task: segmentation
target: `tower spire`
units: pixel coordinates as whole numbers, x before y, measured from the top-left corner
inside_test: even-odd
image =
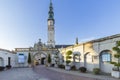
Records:
[[[76,44],[78,44],[78,37],[76,37]]]
[[[50,0],[50,3],[52,3],[52,0]]]
[[[48,13],[49,15],[48,20],[51,19],[55,20],[54,19],[54,15],[52,3],[52,0],[50,0],[49,12]]]

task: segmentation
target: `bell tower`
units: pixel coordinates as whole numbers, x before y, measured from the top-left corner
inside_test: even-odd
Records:
[[[48,21],[48,37],[47,46],[50,48],[54,48],[55,46],[55,38],[54,40],[55,36],[54,23],[55,25],[54,15],[52,3],[52,0],[50,0],[50,3],[48,15],[49,15],[48,18],[47,23]]]

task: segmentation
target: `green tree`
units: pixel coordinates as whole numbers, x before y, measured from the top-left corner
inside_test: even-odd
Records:
[[[52,55],[48,54],[48,63],[51,63],[51,56]]]
[[[30,63],[32,62],[30,52],[28,55],[28,64],[32,64]]]
[[[113,63],[115,67],[116,65],[118,72],[120,69],[119,70],[120,64],[120,41],[117,41],[116,44],[115,48],[114,46],[113,49],[116,53],[115,52],[114,57],[118,60],[115,62],[111,62],[112,65]]]
[[[68,52],[67,50],[66,57],[66,63],[68,66],[70,62],[71,64],[71,60],[70,60],[72,57],[71,58],[72,52],[70,49]]]

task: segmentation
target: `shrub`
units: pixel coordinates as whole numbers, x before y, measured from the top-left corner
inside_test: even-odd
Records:
[[[72,67],[71,65],[71,70],[76,70],[76,66],[74,64]]]
[[[84,73],[88,70],[84,67],[80,67],[79,70]]]
[[[71,64],[71,60],[69,60],[73,57],[71,57],[72,53],[72,51],[67,51],[66,56],[66,65],[69,65],[70,62]]]
[[[0,66],[0,71],[3,71],[5,68],[6,67]]]
[[[71,61],[69,60],[67,60],[66,62],[67,66]]]
[[[112,70],[114,71],[118,71],[120,70],[116,67],[113,67]]]
[[[39,62],[35,62],[35,65],[39,65]]]
[[[66,59],[71,59],[73,57],[69,56],[66,56]]]
[[[51,64],[51,67],[54,67],[55,65],[56,64]]]
[[[6,68],[9,69],[11,68],[11,65],[6,65]]]
[[[65,69],[65,65],[61,64],[57,66],[60,67],[58,68]]]
[[[94,68],[93,71],[94,74],[99,74],[100,73],[100,69],[98,68]]]

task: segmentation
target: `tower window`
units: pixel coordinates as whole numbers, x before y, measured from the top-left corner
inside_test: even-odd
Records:
[[[51,21],[50,20],[50,25],[53,25]]]

